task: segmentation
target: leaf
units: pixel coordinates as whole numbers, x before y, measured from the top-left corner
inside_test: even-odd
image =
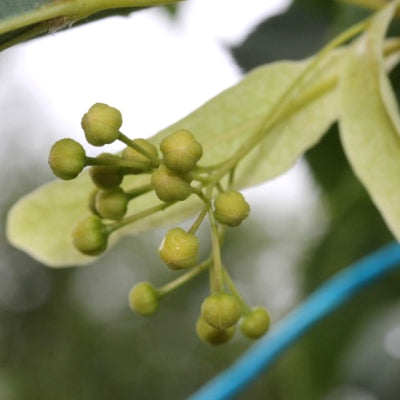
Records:
[[[341,137],[346,154],[356,174],[367,190],[395,237],[400,240],[400,123],[395,98],[384,70],[382,51],[383,40],[386,30],[394,12],[397,3],[392,3],[379,12],[373,20],[368,30],[355,44],[350,50],[340,83],[340,129]]]
[[[0,51],[20,42],[42,34],[55,31],[70,26],[75,23],[84,19],[87,21],[110,15],[124,14],[133,8],[165,4],[166,0],[20,0],[16,1],[12,0],[3,0],[0,5]],[[172,3],[180,0],[171,0],[168,2]],[[94,13],[95,17],[91,17]]]
[[[201,161],[202,165],[213,165],[225,160],[236,152],[253,134],[259,130],[259,126],[271,108],[285,90],[307,65],[309,60],[301,62],[286,62],[276,63],[259,68],[252,72],[237,85],[223,92],[186,117],[161,132],[151,139],[157,146],[162,138],[180,128],[189,129],[203,145],[204,155]],[[77,220],[88,213],[86,207],[88,194],[92,187],[87,174],[83,174],[72,182],[53,182],[38,189],[15,204],[8,216],[7,232],[10,242],[46,264],[57,267],[88,262],[88,257],[83,257],[72,247],[70,233]],[[279,124],[271,131],[267,133],[265,139],[241,161],[234,176],[238,188],[256,184],[273,177],[287,170],[303,152],[315,143],[335,119],[337,111],[334,85],[328,91],[322,92],[316,97],[302,103],[297,104],[299,108],[285,119],[285,123]],[[190,200],[176,204],[169,209],[125,228],[120,234],[133,233],[181,221],[198,210],[201,203],[191,196]],[[330,56],[314,75],[317,85],[327,80],[331,81],[340,62],[340,51]],[[152,193],[136,199],[132,202],[130,211],[137,212],[160,203]],[[124,188],[140,185],[148,176],[131,176],[124,179]]]

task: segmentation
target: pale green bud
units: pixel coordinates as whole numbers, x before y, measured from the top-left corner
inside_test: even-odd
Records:
[[[201,316],[197,321],[196,326],[196,331],[199,338],[204,342],[213,346],[223,344],[230,340],[233,336],[235,332],[235,326],[232,326],[226,329],[217,329],[208,324]]]
[[[92,215],[78,222],[72,233],[73,243],[77,250],[86,255],[95,256],[100,254],[106,250],[108,239],[108,233],[106,227],[98,216]]]
[[[129,199],[128,197],[120,187],[111,190],[99,191],[96,197],[95,207],[99,214],[104,218],[115,220],[123,218],[126,213]]]
[[[217,221],[223,224],[230,226],[236,226],[240,224],[249,214],[250,210],[249,204],[245,200],[243,196],[240,192],[236,191],[227,191],[229,192],[219,193],[214,202],[214,214]]]
[[[122,116],[119,110],[102,103],[95,103],[83,117],[81,123],[86,138],[89,143],[95,146],[102,146],[113,142],[119,138],[119,131],[122,124]]]
[[[51,148],[48,161],[53,173],[58,177],[65,180],[70,180],[75,178],[82,171],[86,164],[86,156],[84,148],[79,143],[74,140],[69,138],[58,140]]]
[[[192,192],[190,185],[190,180],[189,176],[183,176],[169,169],[162,164],[161,164],[157,170],[153,172],[151,179],[151,183],[153,186],[157,196],[159,199],[165,202],[182,201],[189,197]]]
[[[157,311],[159,304],[159,298],[156,290],[150,283],[146,282],[140,282],[134,286],[131,290],[129,294],[129,305],[132,310],[139,314],[143,316],[148,316],[153,314]]]
[[[181,228],[175,228],[168,231],[161,244],[159,250],[159,257],[172,269],[183,269],[192,267],[197,264],[198,259],[199,241],[195,235],[187,233]]]
[[[240,325],[240,328],[243,335],[253,339],[257,339],[264,335],[268,331],[270,324],[270,316],[266,309],[261,307],[257,307],[244,317]]]
[[[186,173],[192,170],[195,166],[197,162],[201,157],[203,153],[202,145],[197,141],[196,141],[192,133],[184,129],[180,129],[163,139],[160,146],[161,151],[163,154],[163,163],[170,169],[182,173]]]
[[[99,188],[105,190],[110,190],[115,188],[119,186],[123,179],[123,174],[120,167],[112,165],[94,165],[89,169],[89,173],[94,184]],[[107,158],[111,160],[119,158],[114,155],[107,153],[103,153],[96,158]]]
[[[201,315],[207,323],[217,329],[226,329],[235,325],[240,318],[241,314],[241,308],[234,296],[226,293],[219,293],[210,296],[203,301],[201,309]]]

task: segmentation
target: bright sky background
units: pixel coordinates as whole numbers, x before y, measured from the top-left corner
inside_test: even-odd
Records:
[[[120,109],[124,118],[123,132],[132,136],[147,137],[182,117],[216,94],[240,80],[240,72],[229,55],[228,46],[239,42],[260,22],[267,16],[288,5],[288,0],[252,0],[243,7],[243,3],[226,0],[190,0],[182,4],[177,21],[173,21],[158,7],[135,13],[128,17],[115,17],[54,34],[19,46],[8,51],[17,57],[12,69],[12,77],[17,80],[24,80],[31,85],[34,92],[40,94],[40,100],[61,128],[55,134],[58,139],[67,135],[81,140],[80,120],[84,112],[95,102],[104,102]]]

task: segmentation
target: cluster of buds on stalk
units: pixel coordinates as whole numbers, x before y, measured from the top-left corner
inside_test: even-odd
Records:
[[[210,296],[203,300],[195,330],[202,341],[214,345],[225,343],[232,338],[239,322],[242,334],[254,340],[262,336],[269,330],[270,318],[266,309],[262,307],[250,308],[236,287],[227,269],[222,262],[221,249],[226,229],[238,226],[249,215],[250,207],[241,193],[231,188],[234,180],[233,169],[226,189],[219,179],[214,179],[214,168],[197,165],[203,154],[203,147],[196,139],[193,133],[185,129],[180,129],[166,136],[158,148],[147,139],[131,139],[121,132],[122,116],[118,109],[97,102],[83,117],[81,123],[87,142],[94,146],[103,146],[119,140],[127,146],[119,155],[103,153],[96,157],[89,157],[80,143],[68,138],[57,141],[52,147],[49,156],[49,163],[54,175],[65,180],[75,179],[87,165],[95,188],[88,195],[88,208],[92,214],[77,223],[72,233],[73,245],[83,254],[93,256],[103,253],[107,248],[110,235],[117,230],[138,220],[160,212],[177,202],[184,201],[193,195],[201,199],[203,206],[190,228],[186,231],[180,227],[172,228],[167,232],[158,249],[159,258],[166,266],[180,274],[177,278],[158,288],[148,282],[141,282],[134,285],[129,294],[129,304],[132,310],[143,316],[153,315],[158,309],[162,298],[208,269],[210,276]],[[207,216],[210,225],[211,239],[211,253],[205,260],[199,260],[199,241],[196,232]],[[127,215],[129,202],[151,191],[155,193],[160,201],[158,205],[132,215]],[[125,176],[134,174],[148,176],[146,183],[131,190],[123,189],[121,185]]]

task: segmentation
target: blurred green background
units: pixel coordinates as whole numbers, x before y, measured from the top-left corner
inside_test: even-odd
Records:
[[[5,120],[0,151],[1,169],[0,310],[0,400],[123,400],[184,399],[209,379],[228,366],[252,344],[238,335],[226,346],[211,349],[196,338],[194,327],[202,300],[207,294],[207,276],[201,277],[166,298],[157,316],[149,319],[132,315],[127,304],[127,294],[132,284],[143,279],[162,284],[175,275],[161,268],[155,249],[163,236],[162,230],[124,240],[99,261],[85,268],[56,270],[49,269],[8,245],[4,235],[7,209],[23,194],[52,178],[43,161],[50,145],[41,136],[40,120],[47,117],[41,103],[27,109],[26,102],[37,96],[25,88],[2,85],[0,108]],[[278,320],[335,272],[393,239],[366,193],[352,173],[340,147],[336,125],[317,146],[308,153],[303,167],[309,179],[310,206],[299,212],[288,212],[284,207],[278,208],[266,200],[257,203],[248,221],[228,234],[223,256],[244,296],[253,304],[267,305],[274,321]],[[321,323],[285,353],[269,372],[258,378],[238,399],[304,400],[398,400],[400,396],[400,273],[395,273],[376,283]],[[364,10],[328,0],[297,0],[282,14],[261,22],[241,45],[231,49],[234,58],[244,72],[260,64],[280,59],[298,59],[311,55],[337,32],[366,15]],[[396,94],[400,94],[400,68],[391,75]],[[7,61],[0,64],[0,75],[5,76],[8,71]]]

